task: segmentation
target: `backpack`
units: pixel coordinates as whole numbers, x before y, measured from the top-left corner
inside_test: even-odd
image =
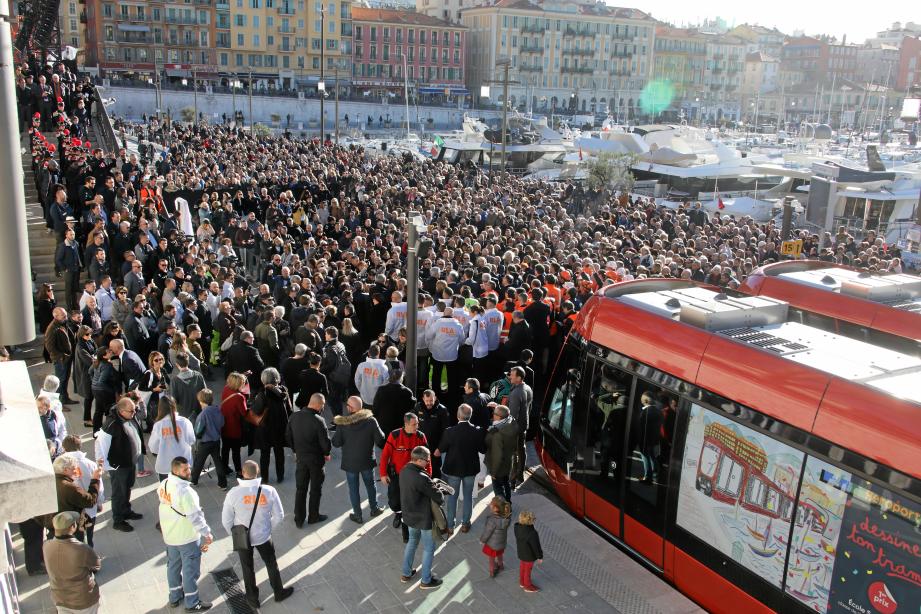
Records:
[[[332,349],[337,359],[337,364],[330,373],[330,380],[334,383],[340,385],[345,385],[350,381],[351,375],[351,364],[345,352],[337,345]]]
[[[498,404],[507,406],[510,393],[513,387],[508,377],[503,377],[491,383],[489,390],[489,397]]]

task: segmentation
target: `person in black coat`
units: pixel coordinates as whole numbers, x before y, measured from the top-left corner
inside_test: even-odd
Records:
[[[359,477],[364,481],[368,496],[371,518],[380,515],[384,511],[377,505],[377,493],[374,481],[373,469],[376,465],[374,454],[374,446],[383,449],[386,438],[377,421],[370,410],[363,409],[362,399],[357,396],[352,396],[347,399],[346,406],[348,415],[334,417],[337,428],[332,439],[332,446],[342,448],[341,468],[346,474],[350,499],[353,511],[348,518],[360,525],[363,521],[359,489]]]
[[[320,370],[322,359],[320,355],[316,353],[311,353],[308,357],[308,367],[300,372],[298,379],[298,393],[296,404],[299,408],[303,408],[307,406],[313,394],[318,393],[323,394],[325,398],[328,394],[328,385],[326,377]]]
[[[412,450],[410,460],[399,473],[401,510],[403,521],[408,527],[409,539],[404,552],[404,562],[401,579],[405,582],[411,581],[414,571],[411,566],[416,550],[421,540],[425,549],[421,572],[422,588],[435,588],[443,582],[432,575],[431,562],[434,556],[435,543],[430,533],[434,523],[432,504],[442,505],[445,497],[440,490],[436,488],[426,469],[430,459],[430,452],[425,446],[418,446]]]
[[[297,344],[294,348],[294,355],[282,360],[279,370],[282,378],[282,382],[288,391],[291,402],[295,399],[300,391],[300,376],[303,371],[308,368],[308,360],[305,355],[306,353],[306,346],[302,344]]]
[[[522,350],[532,348],[532,335],[529,323],[525,320],[523,315],[518,311],[514,311],[512,318],[512,323],[510,327],[507,340],[504,345],[505,357],[505,361],[517,361],[520,357]]]
[[[440,457],[442,476],[454,490],[454,494],[448,496],[446,513],[449,532],[454,530],[457,504],[462,488],[464,501],[462,513],[461,532],[465,533],[469,531],[471,523],[474,481],[481,467],[480,454],[485,452],[485,431],[471,423],[472,407],[467,404],[461,404],[457,412],[458,424],[444,430],[438,449],[434,453],[435,457]]]
[[[491,401],[488,395],[480,391],[480,382],[475,378],[470,378],[465,381],[464,390],[463,403],[469,405],[472,409],[472,414],[470,421],[472,424],[483,429],[487,429],[491,425],[492,419],[492,412],[488,405]]]
[[[383,431],[389,433],[402,427],[405,413],[413,410],[416,400],[412,391],[402,383],[404,373],[400,370],[396,369],[389,372],[389,383],[379,388],[373,401],[373,412]]]
[[[326,424],[320,414],[324,408],[326,400],[322,394],[316,393],[310,397],[307,407],[293,414],[287,428],[287,443],[295,452],[297,461],[295,507],[294,516],[295,526],[302,528],[306,515],[307,524],[315,524],[326,520],[327,516],[319,513],[320,502],[325,474],[324,467],[326,461],[330,460],[331,443]],[[308,488],[310,497],[307,503]]]
[[[263,478],[263,483],[269,483],[269,466],[271,453],[274,452],[277,481],[282,482],[284,478],[285,468],[284,450],[289,419],[291,411],[287,392],[280,382],[280,375],[275,368],[270,367],[263,370],[260,377],[263,389],[255,396],[252,410],[254,414],[261,417],[261,423],[255,428],[254,447],[260,450],[260,474]]]
[[[514,533],[516,541],[516,548],[520,564],[520,574],[519,583],[526,592],[535,592],[539,590],[531,580],[531,572],[535,562],[542,562],[543,554],[538,533],[533,525],[535,516],[529,511],[520,511],[518,521],[514,526]]]
[[[247,375],[252,395],[262,389],[260,376],[265,366],[257,348],[253,345],[254,337],[251,331],[244,331],[240,336],[240,340],[229,349],[225,361],[225,367],[226,373],[238,372]],[[262,477],[267,478],[266,474],[263,470]]]
[[[431,449],[435,450],[439,448],[442,435],[450,423],[450,418],[446,407],[438,401],[436,394],[433,390],[425,390],[422,396],[422,400],[417,402],[413,410],[419,418],[419,428],[425,435]],[[441,458],[436,454],[432,460],[432,477],[441,477]]]

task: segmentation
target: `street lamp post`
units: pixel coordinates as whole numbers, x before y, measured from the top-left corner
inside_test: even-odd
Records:
[[[426,227],[421,215],[410,212],[407,231],[407,308],[406,327],[407,331],[405,375],[406,385],[415,393],[417,385],[417,342],[418,332],[417,328],[419,307],[418,300],[418,270],[419,260],[426,257],[431,245],[431,240],[420,240],[420,235],[425,233]]]
[[[325,117],[324,112],[324,101],[326,93],[325,89],[324,76],[325,48],[325,6],[321,5],[320,13],[321,23],[321,36],[320,71],[318,87],[318,93],[320,97],[320,116],[319,120],[320,136],[320,144],[322,148],[324,140]]]
[[[250,67],[249,74],[249,121],[251,130],[254,126],[254,123],[252,105],[253,83],[253,79],[252,70]]]
[[[236,104],[236,79],[237,75],[235,73],[231,73],[231,79],[230,83],[232,91],[232,102],[233,110],[232,121],[236,127],[236,111],[237,113]]]
[[[194,70],[192,70],[193,95],[194,105],[194,111],[193,124],[197,126],[198,120],[198,112],[197,89],[197,84],[196,75]]]

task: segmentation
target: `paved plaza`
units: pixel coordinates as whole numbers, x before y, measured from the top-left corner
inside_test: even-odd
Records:
[[[513,497],[514,514],[525,508],[535,512],[545,555],[544,564],[535,566],[534,581],[543,591],[528,595],[519,588],[514,538],[510,530],[505,571],[492,580],[478,538],[492,490],[488,484],[475,501],[473,529],[467,535],[458,532],[436,551],[434,573],[445,581],[440,590],[420,591],[418,583],[402,584],[399,579],[403,548],[400,531],[393,529],[389,512],[360,526],[347,519],[350,509],[344,473],[339,468],[339,450],[334,449],[332,462],[328,463],[321,511],[330,517],[325,523],[297,529],[293,523],[294,455],[287,451],[285,481],[278,485],[272,477],[286,507],[286,518],[273,537],[284,582],[296,588],[295,595],[279,605],[273,601],[264,568],[256,556],[264,612],[387,613],[417,612],[474,613],[578,612],[679,613],[699,611],[699,607],[561,509],[533,477]],[[157,516],[156,475],[139,480],[133,492],[133,508],[145,515],[143,520],[133,521],[136,531],[128,534],[112,531],[109,503],[99,517],[95,535],[95,549],[104,558],[100,574],[102,614],[168,612],[164,544],[154,525]],[[251,613],[242,596],[242,577],[237,555],[231,552],[231,540],[219,523],[224,495],[211,472],[202,476],[197,490],[216,541],[202,559],[201,595],[214,603],[214,612]],[[14,527],[14,544],[22,612],[55,612],[46,577],[28,577],[23,566],[22,543]],[[82,406],[75,404],[67,415],[69,431],[83,436],[87,453],[91,450],[91,430],[82,426]],[[43,363],[34,346],[24,355],[36,391],[50,366]],[[378,501],[385,504],[385,491],[381,488]],[[218,391],[223,380],[210,383]],[[153,459],[148,455],[147,467],[152,469]]]

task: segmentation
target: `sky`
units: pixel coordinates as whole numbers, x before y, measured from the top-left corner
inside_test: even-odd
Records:
[[[684,23],[695,24],[707,18],[722,17],[729,26],[745,23],[755,23],[769,27],[773,26],[788,34],[801,29],[807,34],[826,34],[835,36],[840,40],[846,33],[848,42],[862,43],[866,38],[875,36],[877,32],[889,28],[893,22],[921,21],[921,11],[913,0],[883,0],[879,2],[867,2],[863,0],[846,0],[842,3],[829,0],[772,0],[768,2],[736,0],[700,0],[677,2],[673,0],[607,0],[608,4],[634,7],[650,13],[657,19],[680,26]]]

